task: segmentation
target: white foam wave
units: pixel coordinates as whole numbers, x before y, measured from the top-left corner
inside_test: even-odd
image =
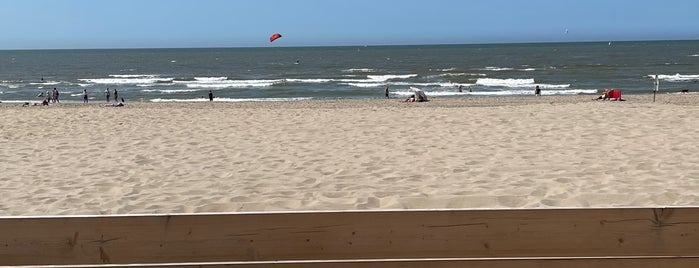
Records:
[[[478,85],[488,86],[495,87],[528,87],[533,86],[535,82],[533,78],[527,79],[507,79],[485,78],[479,78],[476,83]]]
[[[489,66],[479,70],[490,71],[526,71],[528,72],[537,70],[534,68],[526,68],[520,69],[505,67],[497,67]]]
[[[511,68],[495,67],[489,66],[479,70],[492,71],[511,71],[515,69]]]
[[[683,75],[678,73],[674,75],[658,75],[658,79],[670,82],[683,82],[699,80],[699,75]],[[655,76],[654,74],[653,75],[649,75],[647,76],[655,80]]]
[[[689,55],[689,57],[699,57],[699,54],[692,54],[694,55]]]
[[[239,99],[233,98],[214,98],[214,102],[268,102],[289,101],[293,101],[310,100],[313,98],[305,97],[298,97],[294,98],[243,98]],[[164,99],[160,98],[158,99],[151,99],[150,102],[209,102],[208,98],[183,99]]]
[[[28,83],[31,85],[57,85],[61,83],[60,81],[46,81],[44,82],[36,82]]]
[[[443,74],[438,75],[444,77],[449,76],[476,76],[483,77],[487,76],[487,74],[479,73],[447,73]]]
[[[541,89],[558,89],[569,88],[570,86],[570,84],[537,84],[539,85]]]
[[[365,73],[376,72],[376,70],[375,69],[365,68],[350,68],[352,69],[348,69],[342,70],[342,72],[351,73]]]
[[[195,77],[194,79],[197,81],[209,82],[212,81],[223,81],[228,79],[228,77]]]
[[[21,86],[20,84],[6,83],[0,83],[0,86],[5,87],[11,89],[16,89],[20,87]]]
[[[147,84],[169,82],[171,82],[175,79],[171,78],[151,77],[114,77],[110,78],[105,78],[83,79],[78,80],[89,83],[98,84]]]
[[[116,78],[154,78],[158,77],[158,75],[144,74],[123,74],[119,75],[108,75],[109,77]]]
[[[237,88],[260,87],[268,87],[278,83],[284,82],[284,80],[280,80],[218,80],[196,81],[173,81],[174,83],[179,84],[185,84],[189,88],[203,88],[207,89],[218,88]]]
[[[465,86],[466,87],[474,85],[472,84],[460,84],[449,82],[422,83],[400,82],[391,82],[393,83],[388,83],[389,87],[396,86],[404,86],[427,87],[455,87],[459,85]],[[359,83],[339,83],[343,85],[348,85],[353,87],[366,88],[383,88],[387,83],[373,82],[361,82]]]
[[[507,79],[485,78],[479,78],[476,83],[476,85],[479,85],[491,87],[497,87],[520,88],[530,88],[534,87],[538,85],[543,89],[558,89],[569,88],[571,84],[539,84],[535,83],[534,79]]]
[[[404,79],[416,77],[419,76],[416,74],[409,74],[405,75],[367,75],[367,78],[373,82],[383,82],[396,79]]]
[[[295,83],[327,83],[332,82],[337,80],[333,79],[324,79],[320,78],[318,79],[285,79],[286,82]]]
[[[145,89],[141,91],[144,92],[157,92],[169,94],[174,94],[188,92],[194,92],[199,91],[201,90],[195,89],[174,89],[170,90],[162,89]]]

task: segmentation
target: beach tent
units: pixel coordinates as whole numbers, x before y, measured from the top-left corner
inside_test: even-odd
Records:
[[[414,93],[415,97],[415,101],[421,102],[424,101],[428,101],[427,97],[424,92],[420,89],[415,87],[411,87],[411,89]]]
[[[609,91],[609,95],[608,97],[614,100],[622,100],[621,97],[621,91],[616,89],[613,89]]]

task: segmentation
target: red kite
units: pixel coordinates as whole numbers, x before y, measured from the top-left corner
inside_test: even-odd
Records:
[[[277,39],[281,37],[282,37],[282,35],[278,33],[276,33],[270,36],[270,42],[272,42]]]

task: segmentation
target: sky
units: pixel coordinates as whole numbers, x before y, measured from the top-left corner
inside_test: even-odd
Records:
[[[513,43],[548,42],[659,40],[699,40],[699,1],[695,0],[0,0],[0,49],[49,49],[226,47],[317,46]],[[282,38],[270,44],[269,35],[279,32]]]

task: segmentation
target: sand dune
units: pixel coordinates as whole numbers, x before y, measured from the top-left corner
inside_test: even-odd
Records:
[[[699,205],[699,146],[694,137],[699,124],[699,95],[660,95],[656,104],[647,95],[628,95],[625,102],[599,102],[583,96],[436,99],[428,103],[404,103],[399,100],[341,100],[257,103],[130,103],[120,108],[77,104],[61,104],[49,107],[21,107],[17,104],[0,103],[0,193],[4,197],[0,209],[1,215],[169,213],[292,210],[457,208],[593,207],[666,205],[670,206]]]

